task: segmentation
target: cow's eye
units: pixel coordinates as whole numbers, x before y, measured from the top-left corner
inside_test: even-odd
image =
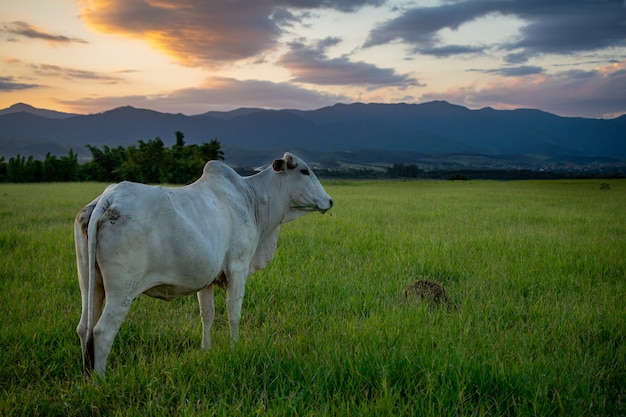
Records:
[[[310,173],[308,169],[302,169],[300,172],[304,175],[310,175]]]

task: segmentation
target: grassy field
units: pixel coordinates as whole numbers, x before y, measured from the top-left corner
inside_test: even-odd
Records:
[[[626,181],[577,181],[506,182],[326,182],[325,187],[336,203],[327,215],[312,214],[283,226],[274,263],[248,279],[239,344],[230,347],[223,292],[219,290],[212,351],[200,351],[201,327],[195,296],[167,303],[146,297],[137,298],[113,346],[104,383],[82,377],[79,341],[75,331],[80,315],[80,296],[75,269],[72,224],[75,213],[105,188],[103,184],[0,185],[0,415],[126,415],[149,416],[178,415],[300,415],[391,415],[452,416],[465,415],[608,416],[626,413]],[[424,277],[442,284],[456,305],[455,309],[435,308],[399,297],[404,286]],[[601,189],[601,182],[610,183],[610,189]]]

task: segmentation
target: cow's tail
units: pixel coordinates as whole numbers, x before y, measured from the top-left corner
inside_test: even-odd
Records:
[[[99,199],[89,218],[86,232],[88,255],[88,286],[87,309],[87,350],[91,367],[93,370],[95,360],[93,339],[94,321],[94,298],[95,288],[96,266],[96,252],[97,244],[98,224],[101,217],[106,211],[110,205],[109,200],[105,197]]]

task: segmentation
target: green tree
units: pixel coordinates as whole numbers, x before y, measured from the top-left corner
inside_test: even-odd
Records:
[[[123,163],[127,158],[127,150],[121,146],[114,148],[110,148],[105,144],[102,150],[97,147],[90,145],[86,145],[92,155],[92,160],[82,166],[82,177],[87,180],[102,182],[118,182],[122,180],[120,169]]]
[[[387,173],[389,177],[396,178],[416,178],[420,176],[421,172],[418,167],[418,166],[413,164],[411,165],[397,164],[393,164],[393,166],[387,169]]]
[[[213,139],[208,143],[203,143],[200,147],[200,157],[205,163],[210,160],[224,160],[224,153],[221,148],[221,145],[218,139]]]
[[[4,157],[0,157],[0,182],[5,182],[8,180],[7,175],[7,164]]]
[[[181,184],[187,184],[196,180],[202,173],[203,168],[207,161],[212,160],[224,160],[224,155],[220,142],[216,139],[211,140],[210,142],[199,145],[194,144],[185,146],[182,132],[176,132],[177,136],[177,143],[173,146],[172,171],[172,175],[171,182]]]
[[[115,182],[126,180],[148,183],[172,183],[183,184],[192,182],[202,174],[202,168],[207,161],[215,159],[223,160],[224,156],[220,142],[216,139],[200,145],[185,145],[183,132],[177,131],[175,144],[168,149],[159,137],[145,141],[139,140],[137,144],[125,148],[121,146],[110,148],[106,145],[101,149],[95,146],[87,145],[92,155],[92,160],[82,165],[78,164],[78,156],[71,148],[66,156],[59,157],[48,153],[43,161],[36,160],[31,156],[27,158],[18,154],[5,162],[4,158],[0,158],[0,181],[19,182],[64,181],[84,180],[106,182]]]
[[[7,165],[7,177],[10,182],[39,182],[42,178],[42,169],[43,165],[42,161],[35,160],[31,154],[27,159],[19,154],[14,157],[11,157]]]
[[[194,170],[190,161],[190,155],[192,147],[190,146],[185,146],[184,135],[181,131],[175,132],[176,138],[176,143],[172,147],[171,153],[172,153],[170,180],[173,183],[180,184],[187,183],[190,176],[190,171]]]
[[[42,172],[42,180],[44,181],[51,182],[55,181],[57,165],[58,161],[57,157],[52,155],[48,152],[45,159],[43,163]]]
[[[72,149],[70,149],[67,156],[57,157],[52,155],[48,152],[42,166],[42,171],[41,180],[50,182],[57,181],[74,181],[78,180],[79,167],[77,154],[74,153]]]

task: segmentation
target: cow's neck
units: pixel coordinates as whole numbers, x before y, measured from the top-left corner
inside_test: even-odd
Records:
[[[282,222],[289,210],[288,203],[288,197],[283,191],[281,174],[274,173],[270,167],[255,175],[245,178],[249,186],[251,194],[252,204],[255,209],[255,215],[258,227],[262,235],[266,235],[274,231]]]

